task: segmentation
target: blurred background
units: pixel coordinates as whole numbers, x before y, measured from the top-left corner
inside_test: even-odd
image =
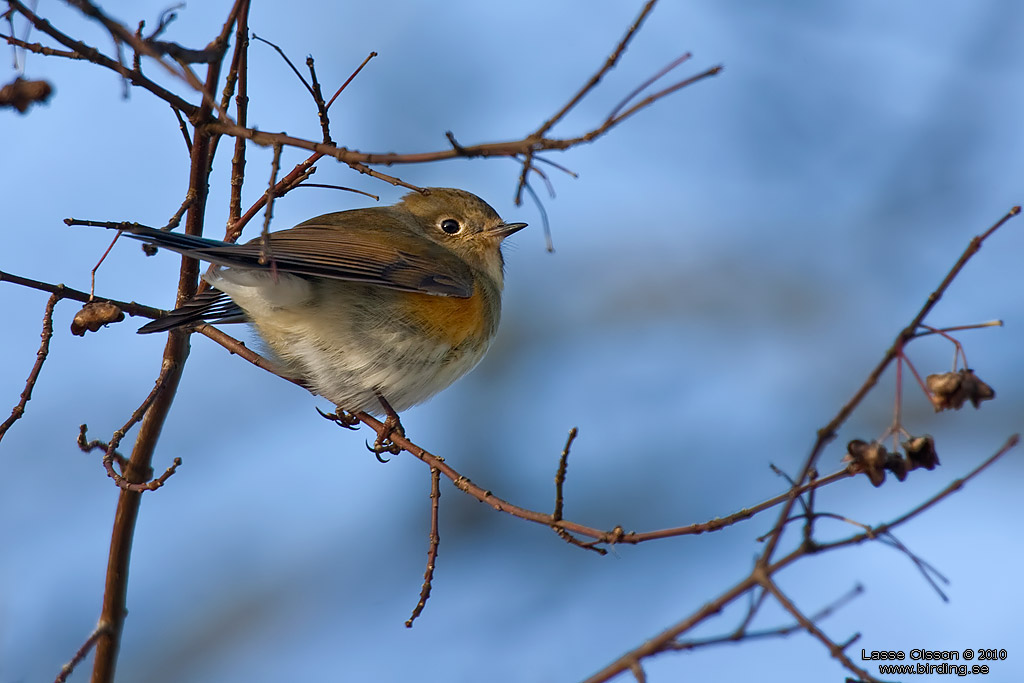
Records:
[[[1010,1],[664,2],[658,5],[620,63],[553,133],[570,137],[595,127],[638,84],[687,50],[695,56],[670,79],[723,63],[723,74],[673,95],[593,143],[550,158],[580,173],[576,181],[549,168],[558,198],[544,198],[556,250],[546,253],[537,207],[512,204],[519,167],[509,160],[466,160],[389,169],[411,183],[462,187],[485,197],[508,220],[531,222],[509,245],[503,325],[486,361],[450,390],[402,416],[409,435],[476,482],[520,506],[551,510],[555,467],[570,426],[581,428],[569,464],[565,516],[596,527],[646,531],[725,515],[786,490],[768,463],[795,475],[816,433],[850,396],[970,241],[1023,198],[1022,4]],[[429,472],[408,454],[381,465],[363,447],[371,432],[344,432],[316,415],[325,402],[246,364],[198,335],[153,465],[161,472],[177,455],[185,462],[164,490],[144,495],[132,559],[128,617],[118,670],[119,681],[325,680],[566,681],[581,680],[746,577],[775,512],[710,535],[619,547],[604,557],[569,546],[548,530],[495,512],[442,483],[440,553],[431,601],[412,630],[403,626],[420,593],[429,530]],[[420,152],[446,148],[446,129],[466,144],[523,137],[564,104],[604,60],[641,8],[641,2],[456,2],[303,3],[301,13],[257,1],[249,17],[252,32],[276,43],[300,66],[310,53],[328,94],[372,51],[380,53],[331,108],[332,132],[341,145],[365,151]],[[79,423],[107,440],[151,390],[165,337],[136,335],[137,318],[78,339],[67,332],[76,303],[57,307],[51,353],[25,415],[0,446],[0,683],[51,680],[96,625],[117,492],[98,461],[74,445]],[[111,236],[99,229],[65,227],[64,217],[165,224],[185,196],[188,158],[170,108],[141,89],[124,96],[117,75],[84,63],[22,54],[25,77],[50,80],[54,98],[24,116],[0,111],[1,270],[84,289]],[[862,583],[866,593],[820,625],[838,642],[861,633],[852,650],[1006,648],[1010,659],[992,664],[992,681],[1022,679],[1020,451],[895,534],[949,580],[944,603],[906,556],[878,543],[808,559],[778,575],[781,586],[810,613]],[[1024,224],[1017,218],[986,243],[927,321],[936,326],[1004,319],[1005,328],[960,333],[971,365],[999,394],[981,408],[937,415],[914,385],[907,386],[904,421],[911,432],[934,434],[943,467],[874,489],[863,476],[829,487],[819,495],[819,508],[870,524],[895,518],[964,474],[1024,426],[1024,310],[1020,297]],[[658,656],[644,664],[651,680],[842,680],[845,673],[817,641],[799,633],[789,638]],[[272,48],[254,41],[250,48],[250,125],[319,140],[320,130],[310,97]],[[15,405],[35,356],[46,294],[0,283],[0,407]],[[98,294],[170,307],[180,260],[167,252],[147,259],[136,244],[120,241],[98,274]],[[823,454],[822,472],[838,469],[848,439],[879,437],[892,419],[892,372]],[[273,226],[280,230],[320,213],[369,206],[372,200],[331,190],[300,189],[275,202]],[[231,2],[220,0],[185,6],[164,38],[200,48],[219,31]],[[41,0],[38,11],[66,32],[110,53],[110,37],[61,3]],[[207,225],[215,237],[226,220],[231,149],[226,140],[215,163]],[[393,203],[401,191],[323,160],[313,181],[356,186]],[[912,345],[909,356],[922,374],[950,370],[953,346],[931,338]],[[102,2],[117,19],[155,27],[165,2]],[[262,193],[270,173],[270,150],[249,146],[245,207]],[[740,604],[693,635],[727,634],[742,618]],[[780,609],[765,608],[753,628],[790,624]],[[855,532],[848,523],[822,522],[823,539]],[[147,73],[183,93],[187,89],[144,61]],[[283,170],[306,156],[286,149]],[[71,680],[87,680],[88,663]]]

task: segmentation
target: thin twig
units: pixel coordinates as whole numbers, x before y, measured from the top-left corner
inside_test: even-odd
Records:
[[[722,636],[676,642],[671,644],[668,649],[680,651],[688,651],[708,646],[785,637],[803,629],[802,625],[798,621],[786,626],[748,631],[743,626],[732,633]],[[862,584],[856,584],[853,588],[811,616],[810,620],[815,623],[822,621],[830,616],[857,597],[865,593]],[[769,593],[761,591],[758,595],[765,596]]]
[[[555,200],[556,196],[556,192],[553,184],[547,174],[534,165],[531,170],[541,178],[544,183],[550,198]]]
[[[803,542],[805,547],[809,548],[813,548],[815,543],[814,536],[814,523],[817,517],[815,513],[815,498],[817,490],[812,488],[807,495],[807,501],[805,505],[805,509],[807,513],[807,519],[803,529]],[[816,469],[812,469],[808,478],[812,482],[816,479],[818,474]]]
[[[79,649],[73,656],[72,659],[62,666],[60,671],[55,679],[55,683],[64,683],[77,666],[89,653],[101,635],[105,635],[110,627],[102,624],[97,626]]]
[[[267,199],[264,214],[264,221],[261,233],[261,250],[259,260],[260,265],[264,265],[272,261],[272,254],[270,250],[270,224],[272,219],[273,207],[275,197],[274,192],[277,182],[276,178],[280,167],[281,145],[275,145],[273,149],[274,152],[272,161],[271,174],[269,182],[269,186],[266,192]]]
[[[263,43],[269,46],[275,50],[293,72],[310,94],[315,100],[315,95],[313,89],[309,83],[281,48],[272,42],[261,37],[253,33],[251,36],[252,39]]]
[[[607,118],[614,119],[619,112],[632,100],[651,85],[673,70],[680,65],[687,61],[692,57],[691,53],[687,52],[674,60],[639,85],[624,98],[620,102],[612,111]]]
[[[110,448],[108,443],[97,439],[92,440],[88,440],[88,426],[82,423],[79,427],[79,433],[76,442],[80,449],[86,453],[90,453],[95,450],[100,450],[114,459],[123,474],[128,465],[128,459],[116,450]]]
[[[716,65],[701,73],[689,78],[679,81],[674,84],[652,94],[638,102],[623,112],[609,117],[604,124],[594,131],[595,136],[603,133],[645,108],[657,101],[679,90],[699,81],[720,74],[724,68],[720,65]]]
[[[96,280],[96,273],[119,239],[122,233],[119,230],[115,235],[106,249],[90,272],[90,298],[94,297]]]
[[[130,481],[114,470],[113,465],[117,448],[127,433],[133,426],[141,421],[156,399],[162,395],[171,379],[170,368],[164,368],[155,383],[154,387],[141,404],[132,414],[127,422],[119,429],[115,431],[107,445],[102,462],[109,476],[119,488],[127,491],[140,492],[160,488],[182,462],[180,458],[175,458],[172,465],[159,478],[143,482]],[[83,430],[80,434],[80,443],[84,438],[84,425]],[[122,462],[122,472],[127,468]]]
[[[943,602],[949,602],[949,598],[946,594],[940,587],[936,579],[946,585],[950,583],[948,578],[936,570],[934,566],[927,562],[911,551],[898,539],[890,532],[888,532],[878,539],[906,555],[918,570],[926,581],[934,590]]]
[[[189,136],[186,122],[182,115],[182,111],[172,105],[171,106],[179,123],[179,129],[182,134],[188,154],[191,155],[192,146],[192,142]]]
[[[270,46],[279,54],[307,90],[313,99],[316,107],[323,134],[323,142],[327,144],[333,144],[329,130],[329,123],[328,108],[323,99],[320,86],[315,71],[313,56],[307,56],[306,64],[311,76],[311,82],[306,80],[302,74],[279,46],[265,39],[253,34],[252,38]]]
[[[196,325],[194,331],[207,337],[219,344],[234,355],[238,355],[245,360],[259,368],[306,389],[306,387],[301,381],[288,375],[269,360],[248,348],[244,343],[234,338],[208,323]]]
[[[356,193],[378,201],[381,200],[379,196],[359,189],[343,186],[331,184],[315,183],[302,182],[295,185],[293,189],[302,188],[312,188],[333,189]]]
[[[322,158],[323,154],[315,153],[295,166],[291,171],[274,186],[272,194],[276,197],[283,196],[289,188],[293,188],[300,178],[315,170],[314,163]],[[245,213],[233,221],[229,221],[225,235],[225,242],[234,242],[239,238],[244,227],[267,203],[268,193],[264,192],[260,197]],[[244,156],[237,176],[233,175],[233,183],[236,176],[239,180],[239,193],[242,179],[241,170],[244,166]],[[236,158],[239,143],[244,146],[244,139],[236,138]]]
[[[521,185],[535,202],[541,217],[542,222],[543,234],[545,239],[546,251],[550,253],[554,253],[554,246],[548,216],[544,206],[537,194],[527,181]],[[535,167],[533,170],[538,171]]]
[[[929,336],[935,334],[943,335],[950,332],[989,328],[992,327],[1002,327],[1005,323],[1001,320],[991,320],[982,323],[968,324],[941,328],[937,329],[926,325],[922,325],[923,329],[916,332],[914,338]]]
[[[568,458],[571,447],[578,434],[578,429],[574,426],[569,432],[566,443],[559,460],[559,464],[555,478],[556,494],[554,511],[551,516],[552,522],[556,523],[563,520],[564,497],[564,484],[566,479]],[[583,541],[564,529],[552,523],[552,528],[558,536],[570,544],[593,551],[601,555],[607,554],[608,550],[597,546],[602,541]]]
[[[335,92],[331,99],[327,103],[325,108],[329,110],[337,98],[347,87],[369,62],[372,59],[378,55],[375,51],[371,51],[361,64],[357,67]]]
[[[316,75],[313,56],[307,56],[306,64],[310,72],[313,98],[318,111],[318,116],[321,126],[323,134],[323,142],[328,143],[332,143],[328,110],[322,96],[321,87]]]
[[[25,387],[21,394],[18,404],[14,407],[10,416],[0,426],[0,441],[13,424],[24,415],[27,403],[31,399],[31,395],[49,351],[49,345],[53,332],[53,314],[56,303],[62,298],[61,292],[54,292],[49,298],[44,310],[40,345],[36,355],[36,359],[27,379]]]
[[[545,163],[553,167],[574,178],[579,178],[579,174],[564,166],[539,155],[534,154],[534,160],[543,163]]]
[[[231,72],[237,81],[237,90],[235,98],[236,121],[242,126],[247,125],[248,93],[248,49],[249,45],[248,22],[249,3],[247,1],[241,8],[237,19],[235,44]],[[244,181],[244,172],[246,161],[246,144],[243,138],[235,138],[231,170],[228,226],[233,225],[237,223],[241,214],[241,194]],[[227,109],[227,101],[223,107]]]
[[[89,293],[69,288],[61,284],[51,284],[0,271],[0,282],[6,282],[49,293],[59,293],[60,297],[77,301],[87,304],[92,298]],[[154,319],[160,318],[167,314],[165,310],[132,302],[128,302],[102,297],[96,297],[114,304],[130,315]]]
[[[439,535],[439,526],[440,472],[435,468],[431,468],[430,472],[431,476],[431,522],[427,560],[423,583],[421,589],[419,600],[410,617],[405,623],[406,628],[411,628],[414,622],[423,610],[432,590],[432,582],[440,540]]]
[[[82,55],[73,51],[64,51],[46,47],[38,43],[29,43],[10,35],[0,34],[0,38],[4,39],[10,45],[21,48],[30,52],[46,56],[53,56],[76,60],[83,60],[87,58]]]
[[[19,64],[18,53],[16,48],[12,50],[12,57],[11,68],[20,76],[24,75],[24,63]],[[6,20],[11,37],[17,32],[14,23],[14,13],[10,8],[1,17]],[[21,42],[26,42],[31,28],[26,25],[25,40]]]
[[[729,638],[737,640],[747,633],[747,630],[757,615],[760,609],[767,599],[767,593],[763,588],[755,587],[749,593],[749,603],[746,615]]]
[[[799,609],[767,575],[763,573],[763,567],[759,567],[754,573],[761,575],[761,585],[773,595],[782,607],[794,617],[803,629],[823,643],[829,651],[832,656],[840,662],[849,670],[865,681],[877,681],[869,672],[857,666],[840,645],[830,639],[817,625],[814,621],[802,613]]]
[[[600,81],[617,63],[624,51],[654,7],[658,0],[649,0],[642,9],[639,15],[604,63],[598,70],[572,97],[565,105],[539,127],[533,137],[542,137],[557,123],[565,117]]]
[[[161,13],[156,27],[149,36],[145,37],[147,41],[153,41],[163,34],[169,25],[178,18],[177,11],[186,7],[185,3],[183,2],[167,8]]]
[[[566,478],[568,457],[570,452],[571,447],[578,434],[578,429],[574,427],[569,430],[565,446],[559,460],[559,464],[555,477],[556,493],[555,506],[552,518],[556,521],[562,520],[564,503],[563,494],[564,483]]]
[[[114,479],[115,484],[123,490],[135,492],[154,491],[162,487],[168,478],[173,475],[182,463],[181,457],[175,457],[172,462],[172,465],[167,468],[163,474],[158,477],[145,482],[133,483],[128,481],[116,473],[108,463],[108,461],[104,461],[109,476]]]
[[[138,51],[134,51],[132,69],[137,72],[141,71],[141,55]],[[143,38],[143,30],[145,26],[145,21],[140,19],[135,35],[137,39],[142,40]]]
[[[533,167],[532,162],[534,151],[532,148],[528,148],[523,155],[521,168],[517,185],[517,189],[514,200],[515,206],[520,206],[522,202],[522,195],[528,182],[528,175]],[[536,199],[536,195],[531,192]]]
[[[396,186],[404,187],[411,190],[422,193],[426,190],[424,188],[404,181],[396,176],[392,176],[378,171],[361,162],[350,161],[346,162],[349,167],[358,172],[384,181]]]
[[[169,220],[166,225],[161,228],[161,230],[166,232],[177,228],[182,218],[188,209],[195,200],[195,193],[192,191],[188,191],[184,199],[179,207]]]

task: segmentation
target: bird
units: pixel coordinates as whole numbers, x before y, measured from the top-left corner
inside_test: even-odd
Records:
[[[502,241],[528,224],[505,222],[483,199],[465,190],[434,187],[408,193],[396,205],[332,212],[239,245],[136,225],[121,226],[127,236],[212,264],[202,278],[212,287],[181,307],[139,329],[139,333],[154,333],[193,326],[205,322],[251,322],[279,370],[344,411],[392,416],[432,397],[474,368],[484,356],[499,326],[504,276]]]

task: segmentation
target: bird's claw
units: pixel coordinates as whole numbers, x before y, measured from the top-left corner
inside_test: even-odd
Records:
[[[317,412],[323,417],[333,422],[339,426],[352,430],[356,430],[361,421],[354,414],[349,413],[337,406],[335,413],[326,413],[316,407]]]
[[[397,434],[401,437],[405,437],[405,431],[396,412],[391,407],[382,397],[378,396],[386,413],[386,417],[373,445],[367,444],[367,448],[376,455],[379,462],[385,462],[389,460],[382,457],[383,452],[395,455],[401,452],[402,448],[391,439],[392,435]]]

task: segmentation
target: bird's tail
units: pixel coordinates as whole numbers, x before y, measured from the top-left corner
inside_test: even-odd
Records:
[[[137,331],[141,334],[156,333],[203,322],[241,322],[246,320],[244,312],[228,297],[220,291],[210,290],[199,295],[179,308],[172,311],[165,317],[155,320],[143,326]],[[211,260],[206,254],[209,250],[222,248],[226,246],[224,242],[175,232],[162,230],[134,223],[123,223],[106,227],[121,230],[126,236],[150,244],[207,261]]]
[[[123,223],[109,226],[112,229],[119,229],[128,237],[171,250],[180,253],[187,254],[191,252],[225,246],[221,241],[153,228],[135,223]]]
[[[210,289],[200,294],[182,306],[172,311],[166,316],[146,324],[136,331],[140,334],[156,333],[203,322],[216,322],[220,323],[237,322],[244,322],[246,318],[244,312],[226,295],[219,291]]]

